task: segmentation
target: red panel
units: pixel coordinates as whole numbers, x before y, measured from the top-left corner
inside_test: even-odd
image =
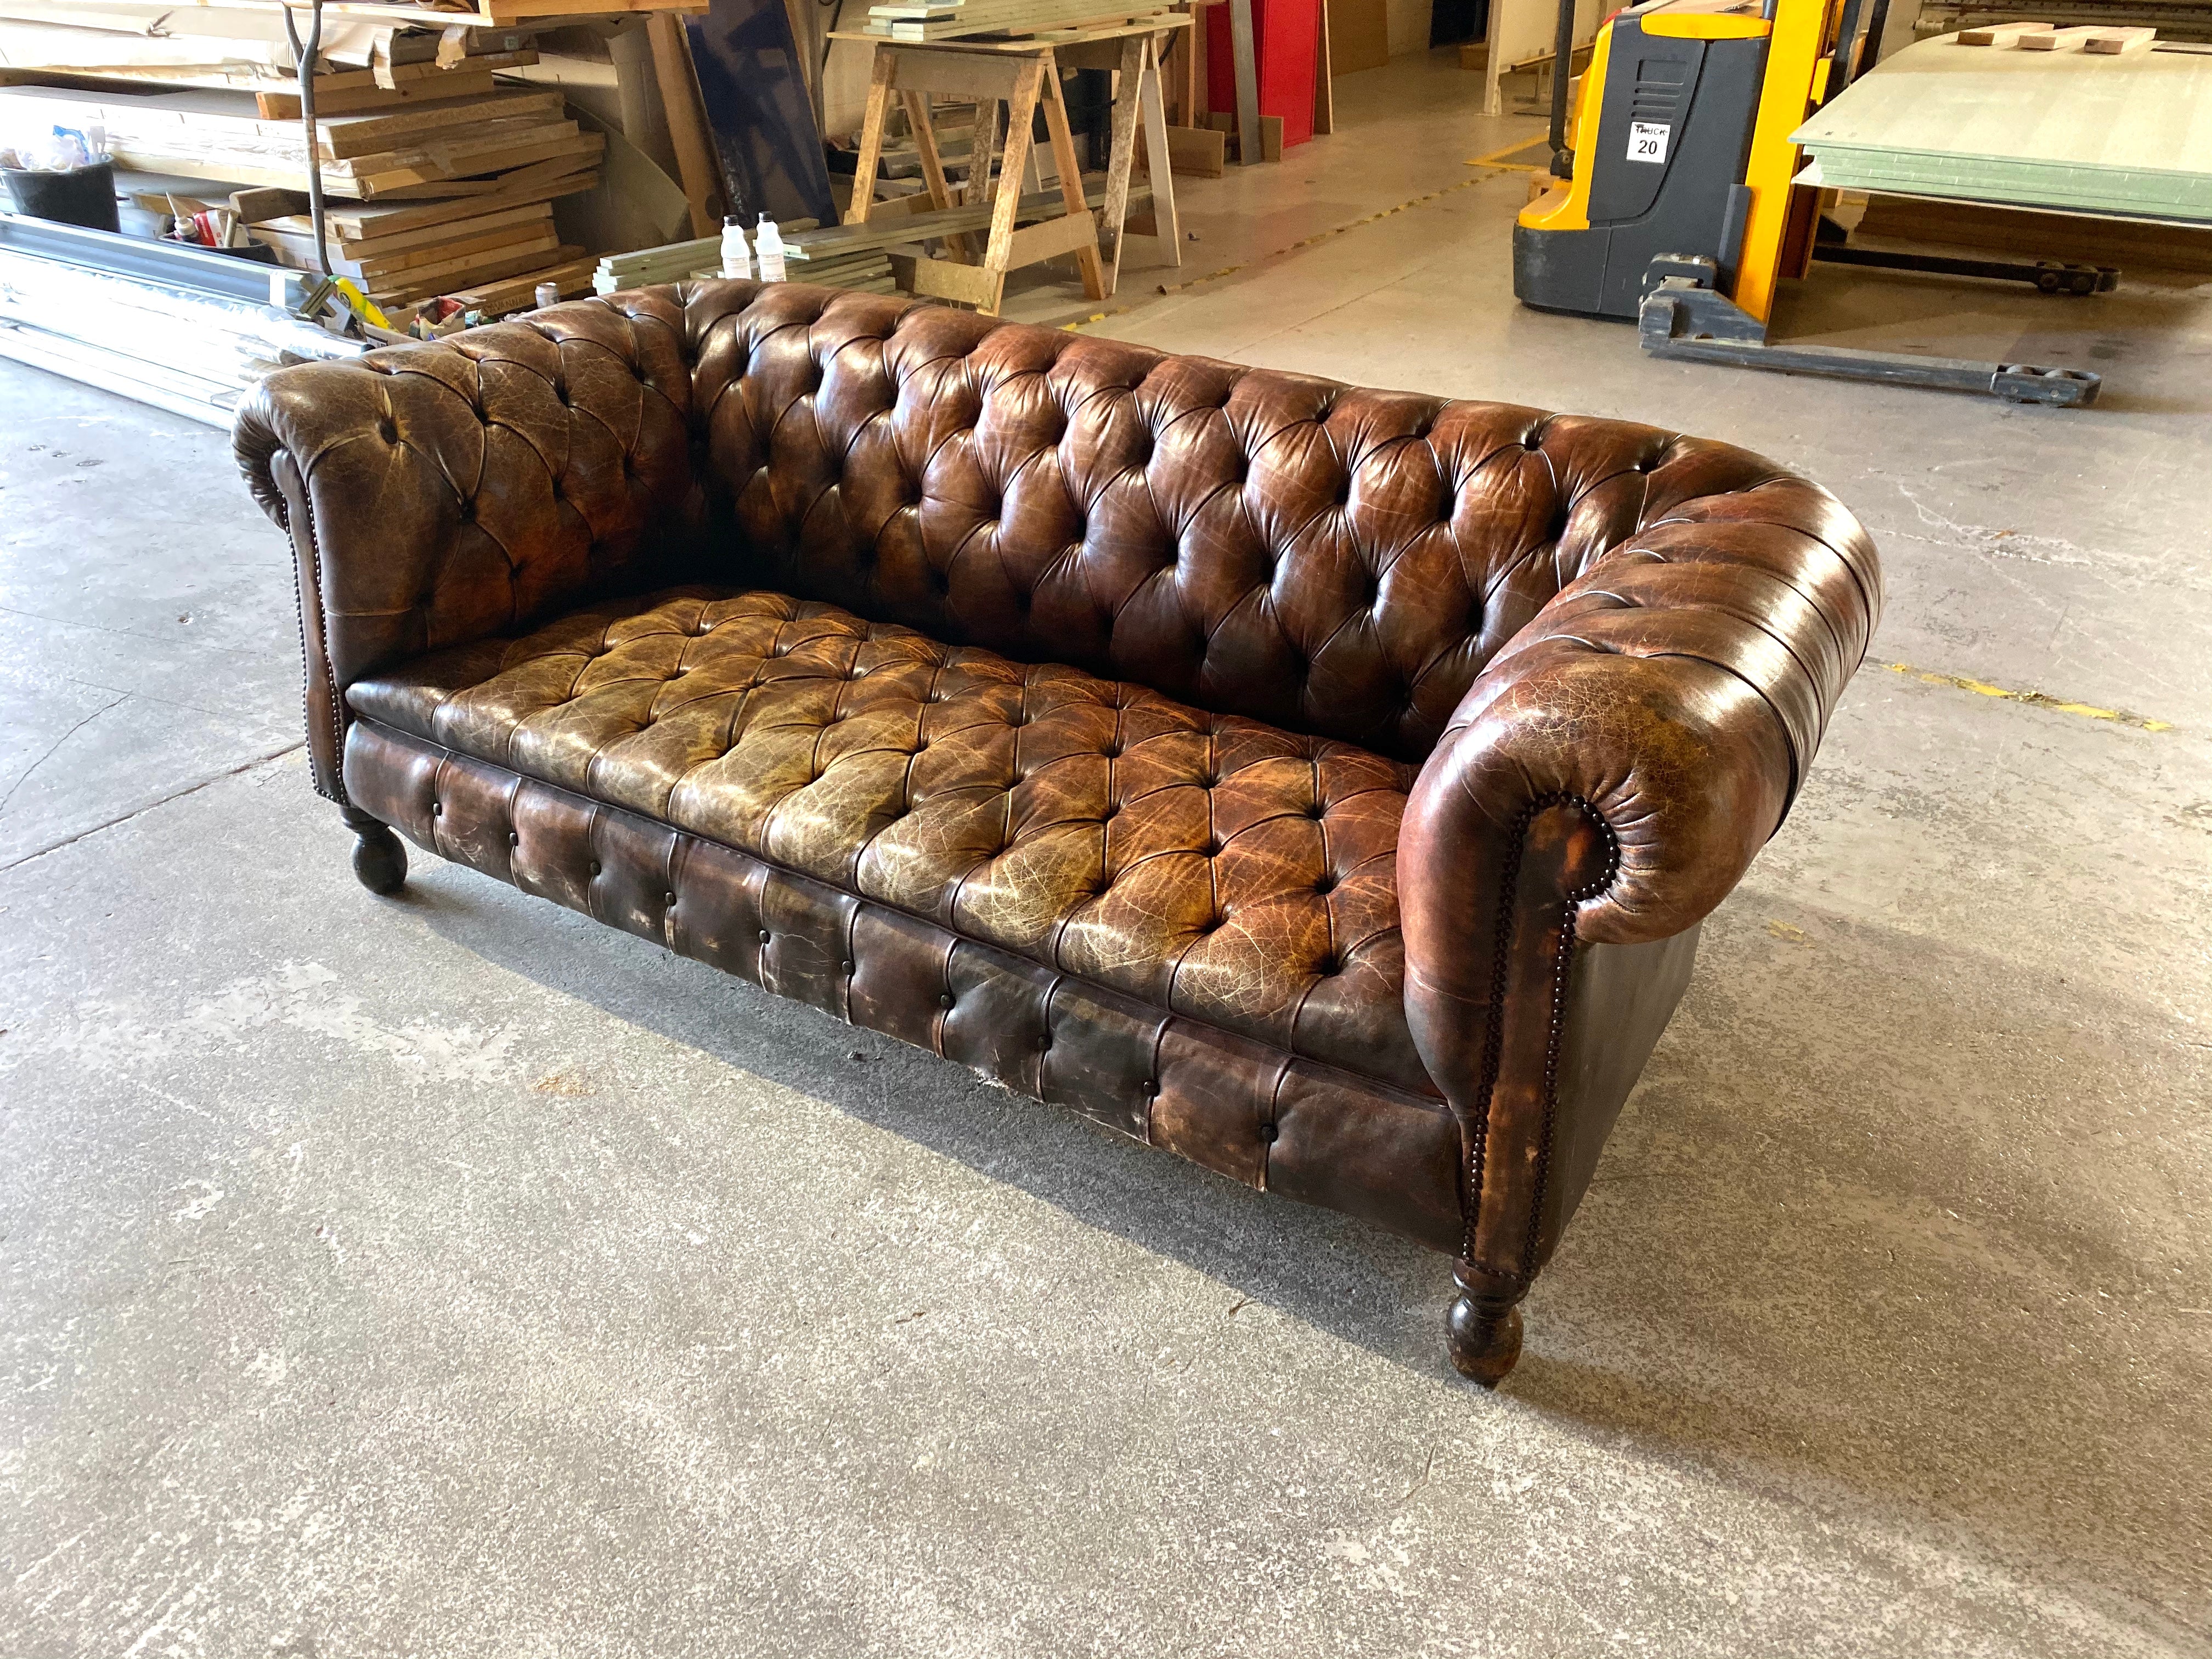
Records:
[[[1321,0],[1253,0],[1255,47],[1261,113],[1283,119],[1285,149],[1308,142],[1312,137]],[[1219,113],[1235,112],[1234,63],[1227,3],[1205,8],[1208,107]]]

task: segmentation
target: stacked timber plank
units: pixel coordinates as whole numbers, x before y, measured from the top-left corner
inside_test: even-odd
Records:
[[[924,42],[986,34],[1028,34],[1139,19],[1161,9],[1158,3],[1122,4],[1118,9],[1109,0],[888,0],[870,7],[864,32],[899,41]]]
[[[552,201],[593,187],[605,137],[568,119],[560,92],[490,88],[474,97],[429,99],[388,95],[380,103],[323,118],[319,101],[317,161],[328,204],[325,235],[331,273],[351,279],[380,306],[390,307],[575,262],[583,250],[563,246],[554,223]],[[0,88],[0,127],[104,126],[115,162],[129,171],[251,186],[233,198],[254,240],[274,247],[280,262],[301,269],[319,269],[307,207],[308,145],[297,118],[264,114],[262,100],[284,94],[205,89],[138,93],[23,86]]]
[[[268,93],[263,114],[297,114],[296,69],[281,12],[133,4],[117,0],[87,5],[76,0],[0,0],[0,70],[18,76],[57,76]],[[492,90],[492,74],[536,62],[528,34],[478,28],[444,33],[397,28],[328,17],[319,52],[318,110],[332,114],[416,98],[473,96]]]
[[[512,198],[471,198],[412,204],[332,206],[326,210],[325,227],[331,274],[349,277],[379,304],[387,307],[452,293],[459,289],[530,273],[580,258],[581,250],[562,246],[549,200],[526,201],[531,191],[524,188]],[[302,270],[317,269],[312,222],[301,202],[288,200],[280,204],[288,210],[247,223],[250,238],[275,248],[281,263]],[[245,200],[275,206],[252,192]]]
[[[364,200],[443,195],[455,180],[495,180],[457,193],[489,193],[498,176],[557,161],[574,173],[595,167],[605,140],[565,118],[561,94],[517,90],[339,115],[319,121],[319,157],[325,193],[332,198]],[[57,124],[85,131],[104,125],[109,150],[119,166],[138,170],[283,188],[306,188],[308,160],[300,123],[262,116],[252,94],[214,90],[96,94],[45,85],[0,88],[0,125],[39,131]]]
[[[718,276],[720,273],[719,240],[705,239],[601,258],[591,275],[593,291],[602,295],[655,284]],[[874,249],[824,258],[803,258],[787,250],[787,276],[790,281],[887,295],[898,291],[889,255]]]
[[[878,204],[871,220],[787,233],[787,275],[792,281],[887,294],[898,291],[891,252],[989,228],[995,208],[988,202],[932,210],[924,197],[914,196]],[[720,275],[720,240],[708,238],[608,257],[599,261],[592,285],[601,295],[647,285]],[[1023,196],[1017,206],[1018,224],[1060,217],[1068,209],[1057,190]],[[1150,189],[1139,184],[1128,190],[1129,202],[1137,206],[1150,199]],[[1095,210],[1105,201],[1103,185],[1087,189],[1086,204]]]
[[[2212,129],[2201,112],[2212,106],[2212,53],[2137,44],[2112,52],[2091,52],[2084,37],[2070,50],[2027,48],[2028,33],[2007,48],[1963,48],[1950,36],[1919,42],[1884,60],[1840,94],[1791,137],[1816,158],[1819,183],[1829,187],[2198,222],[2212,222]]]
[[[835,226],[785,234],[788,278],[792,281],[887,295],[898,291],[890,258],[878,244],[863,236],[856,240],[848,233],[866,228]],[[592,274],[592,288],[600,295],[659,283],[720,276],[720,239],[708,238],[603,258]]]

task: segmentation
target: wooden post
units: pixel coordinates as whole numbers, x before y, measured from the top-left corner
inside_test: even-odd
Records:
[[[1057,94],[1057,77],[1051,71],[1051,56],[1048,52],[1024,64],[1008,104],[1008,125],[1000,169],[1002,186],[995,192],[994,216],[983,263],[988,279],[988,303],[977,305],[979,312],[997,315],[1003,294],[1004,276],[1008,268],[1024,173],[1039,95],[1045,82]]]
[[[1154,234],[1167,256],[1168,264],[1180,266],[1182,240],[1167,132],[1161,70],[1157,51],[1158,36],[1146,36],[1146,62],[1139,78],[1139,98],[1145,138],[1146,160]]]
[[[1128,188],[1140,101],[1140,88],[1146,57],[1146,35],[1132,35],[1122,40],[1116,76],[1106,192],[1101,216],[1099,238],[1107,293],[1110,295],[1117,284],[1127,215]]]
[[[1318,27],[1313,126],[1315,136],[1328,135],[1334,131],[1333,80],[1329,35],[1328,0],[1318,0]]]
[[[1060,176],[1060,187],[1070,216],[1079,216],[1088,223],[1090,216],[1080,167],[1064,104],[1063,92],[1054,56],[1048,50],[1041,59],[1047,98],[1045,107],[1046,124]],[[1089,241],[1074,248],[1086,298],[1103,301],[1112,292],[1095,234]],[[1012,161],[1014,139],[1011,116],[1006,171],[1018,178]],[[1024,123],[1031,118],[1023,113],[1018,118]],[[1022,133],[1026,145],[1026,126]]]
[[[876,179],[895,77],[896,58],[878,44],[873,50],[869,88],[852,198],[844,220],[847,224],[866,222],[872,209]]]
[[[683,17],[676,13],[656,12],[647,21],[654,66],[695,237],[704,239],[718,234],[721,221],[722,193],[720,167],[702,109]]]
[[[1256,63],[1251,0],[1229,0],[1236,98],[1236,117],[1240,163],[1248,166],[1261,160],[1262,149],[1256,76]]]

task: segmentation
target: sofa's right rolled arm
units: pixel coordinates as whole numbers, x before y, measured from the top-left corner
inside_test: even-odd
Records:
[[[1469,689],[1420,773],[1401,839],[1400,884],[1410,968],[1440,990],[1488,995],[1464,974],[1466,931],[1481,905],[1469,889],[1497,881],[1535,803],[1571,804],[1607,844],[1605,879],[1580,902],[1577,931],[1587,940],[1630,944],[1668,937],[1703,919],[1733,887],[1789,808],[1843,688],[1863,659],[1880,610],[1880,569],[1865,532],[1825,490],[1779,473],[1756,486],[1684,502],[1597,560],[1503,648]]]
[[[1788,811],[1838,695],[1863,656],[1880,608],[1879,568],[1864,532],[1826,491],[1778,472],[1745,488],[1683,502],[1595,562],[1501,650],[1470,688],[1416,781],[1401,834],[1398,866],[1409,1027],[1431,1076],[1461,1115],[1468,1152],[1468,1261],[1503,1298],[1531,1273],[1559,1218],[1545,1210],[1552,1091],[1569,965],[1582,944],[1635,945],[1673,938],[1701,921],[1730,891]]]

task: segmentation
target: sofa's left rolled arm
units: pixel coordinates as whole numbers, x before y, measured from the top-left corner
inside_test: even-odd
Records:
[[[340,801],[346,686],[404,655],[483,638],[615,583],[640,581],[697,509],[689,429],[691,385],[680,297],[667,289],[621,295],[628,309],[595,301],[560,307],[441,343],[386,349],[347,362],[304,364],[271,373],[244,399],[233,421],[234,453],[255,500],[290,537],[297,565],[310,758],[317,789]]]

